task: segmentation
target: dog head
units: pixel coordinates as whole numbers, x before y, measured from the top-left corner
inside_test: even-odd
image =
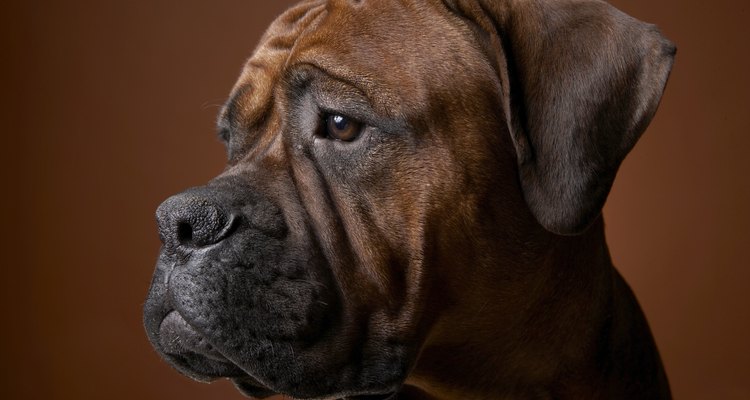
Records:
[[[654,114],[671,66],[674,49],[655,29],[594,0],[537,1],[333,1],[304,1],[274,21],[246,66],[219,118],[219,132],[229,151],[226,171],[206,185],[169,198],[157,210],[162,249],[143,314],[149,339],[162,356],[183,373],[200,381],[229,376],[244,393],[260,398],[279,392],[299,398],[386,397],[400,390],[446,309],[460,307],[462,294],[489,271],[518,263],[541,236],[582,233],[598,216],[617,169]]]

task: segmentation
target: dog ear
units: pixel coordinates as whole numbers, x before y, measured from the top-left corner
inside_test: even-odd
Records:
[[[517,149],[520,178],[525,198],[533,214],[546,229],[559,234],[576,234],[585,230],[599,215],[621,162],[634,145],[655,114],[669,75],[676,50],[672,43],[663,37],[655,26],[638,21],[602,1],[594,0],[456,0],[451,4],[459,14],[470,19],[489,35],[484,38],[495,58],[505,93],[505,113]]]

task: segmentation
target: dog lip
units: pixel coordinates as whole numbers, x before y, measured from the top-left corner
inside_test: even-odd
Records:
[[[210,381],[221,378],[229,378],[245,376],[245,372],[215,348],[176,311],[172,309],[162,321],[159,327],[159,349],[169,361],[185,374],[199,381]]]
[[[162,321],[159,327],[162,349],[169,354],[178,355],[188,353],[193,353],[201,355],[211,360],[222,362],[229,361],[218,351],[176,311],[170,311]]]

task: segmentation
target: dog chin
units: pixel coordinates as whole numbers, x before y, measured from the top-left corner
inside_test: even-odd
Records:
[[[254,379],[250,377],[241,377],[237,378],[231,378],[231,380],[239,392],[248,397],[252,399],[264,399],[272,396],[276,394],[275,392],[262,386],[261,384]]]
[[[215,375],[216,368],[207,368],[213,372],[202,371],[205,369],[205,364],[199,367],[195,366],[185,367],[186,362],[183,358],[179,365],[174,365],[174,367],[187,376],[199,382],[208,383],[221,379],[226,379],[230,380],[241,394],[252,399],[266,399],[279,393],[268,388],[255,379],[243,372],[236,372],[241,370],[232,364],[231,366],[227,365],[228,370],[220,376]]]
[[[239,378],[231,378],[231,380],[240,393],[252,399],[265,399],[280,393],[278,393],[264,387],[254,379],[250,377],[241,377]],[[396,396],[396,391],[382,394],[366,394],[342,396],[341,395],[318,397],[315,398],[318,400],[337,400],[341,399],[348,400],[395,400]]]

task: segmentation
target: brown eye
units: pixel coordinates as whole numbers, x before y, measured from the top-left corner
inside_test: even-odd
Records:
[[[359,135],[362,129],[362,124],[341,115],[333,114],[325,116],[325,136],[331,139],[349,142],[355,140]]]

